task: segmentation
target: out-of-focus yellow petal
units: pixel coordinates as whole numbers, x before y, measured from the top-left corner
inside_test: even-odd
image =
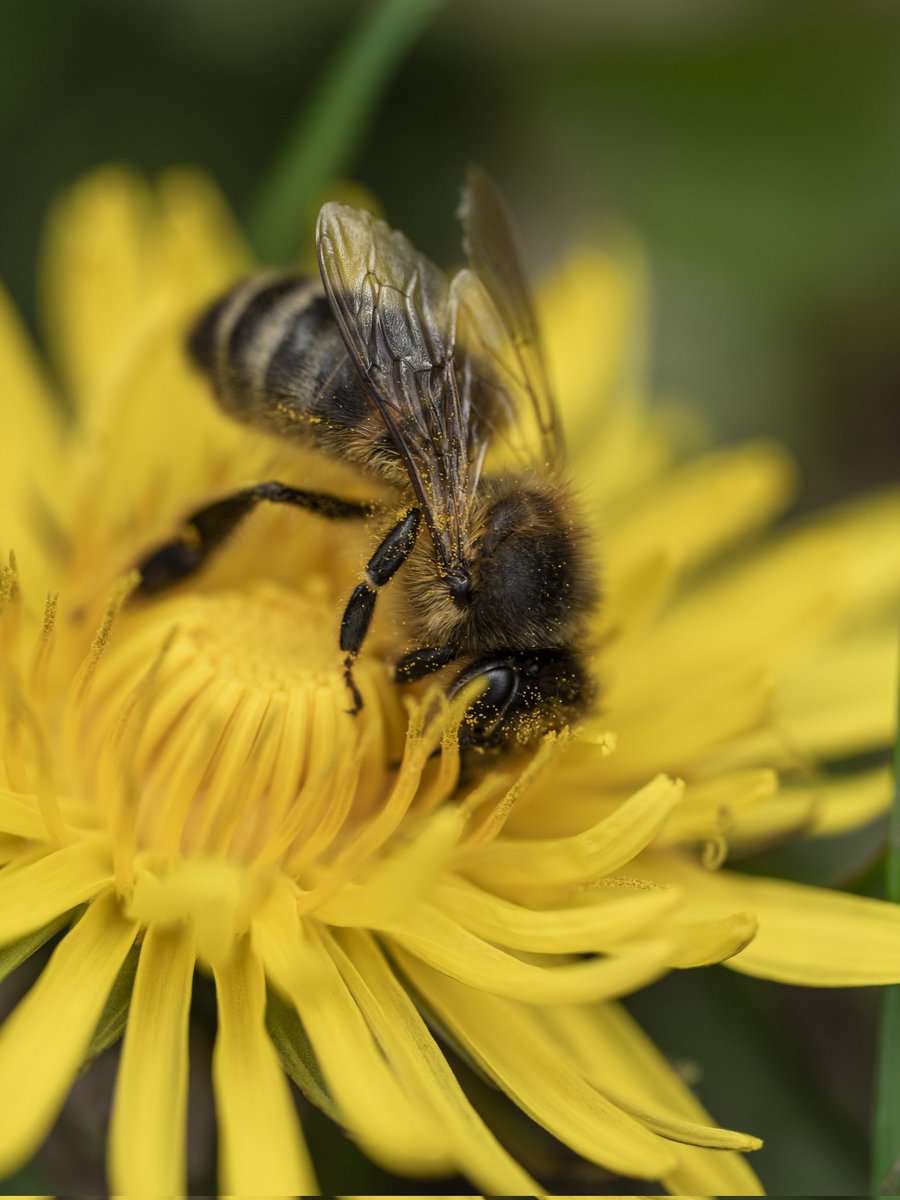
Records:
[[[396,952],[402,968],[446,1026],[490,1076],[526,1112],[577,1153],[612,1170],[640,1178],[657,1179],[674,1168],[675,1159],[667,1145],[587,1084],[580,1074],[561,1061],[541,1035],[537,1018],[521,1005],[464,986],[434,972],[403,951]]]
[[[42,1141],[60,1108],[84,1056],[108,994],[136,934],[138,926],[122,918],[115,897],[107,895],[94,902],[57,947],[36,984],[0,1028],[0,1092],[6,1099],[0,1129],[0,1173],[4,1175],[24,1161]]]
[[[881,611],[900,596],[900,527],[900,488],[895,487],[812,517],[797,530],[795,542],[816,542],[828,547],[833,556],[832,563],[836,567],[848,613],[854,616],[864,613]]]
[[[535,966],[505,952],[475,936],[436,909],[422,905],[403,922],[392,923],[388,928],[391,942],[406,948],[440,971],[466,984],[508,998],[527,996],[529,1003],[541,1005],[621,996],[657,978],[674,951],[673,944],[661,939],[641,941],[622,949],[617,957],[599,958],[550,967]]]
[[[108,1149],[111,1190],[124,1194],[180,1195],[186,1191],[186,1158],[185,1153],[188,1071],[188,1020],[195,955],[192,937],[184,927],[170,931],[151,926],[142,943],[127,1022],[114,1099]]]
[[[718,919],[739,908],[755,915],[759,926],[755,939],[728,963],[729,968],[777,981],[812,986],[870,986],[900,982],[900,908],[886,902],[784,881],[741,875],[728,871],[709,872],[685,858],[669,855],[645,855],[640,862],[641,873],[662,883],[673,883],[686,889],[685,913],[703,919]]]
[[[709,1124],[710,1117],[669,1063],[622,1007],[610,1003],[588,1007],[562,1007],[540,1011],[536,1016],[560,1039],[561,1047],[595,1085],[608,1087],[621,1096],[700,1124]],[[762,1188],[747,1161],[734,1153],[713,1152],[685,1145],[671,1145],[678,1165],[664,1176],[665,1185],[673,1193],[694,1192],[710,1195],[762,1195]]]
[[[358,931],[347,931],[332,951],[343,977],[395,1070],[414,1100],[418,1099],[443,1129],[457,1167],[490,1195],[538,1195],[537,1185],[501,1146],[466,1098],[447,1061],[402,984],[397,980],[371,936]]]
[[[219,197],[207,179],[191,171],[175,171],[163,176],[157,196],[139,177],[121,168],[103,168],[93,173],[59,199],[51,219],[45,246],[44,297],[48,337],[61,373],[84,418],[101,416],[108,398],[108,382],[134,338],[161,304],[174,313],[188,312],[248,267],[248,258]]]
[[[98,894],[113,878],[111,858],[107,841],[99,836],[76,841],[37,860],[17,868],[5,870],[0,877],[0,944],[11,941],[42,926],[55,917]]]
[[[695,567],[713,555],[768,523],[788,503],[794,488],[794,469],[782,449],[772,443],[748,443],[738,448],[711,453],[671,473],[620,519],[605,537],[605,563],[611,586],[628,564],[652,551],[665,550],[685,569]]]
[[[900,635],[895,625],[834,645],[814,663],[789,675],[776,690],[771,721],[789,745],[803,753],[826,759],[887,745],[892,740],[896,718],[896,666],[900,652]]]
[[[894,740],[896,719],[896,665],[900,651],[898,629],[892,623],[827,646],[815,660],[784,673],[774,691],[766,727],[739,739],[714,761],[720,767],[763,761],[780,765],[808,765],[815,762],[833,760],[887,747]]]
[[[350,1131],[370,1157],[397,1170],[417,1175],[441,1172],[448,1167],[446,1140],[429,1112],[414,1106],[380,1051],[364,1019],[325,946],[315,937],[308,943],[308,956],[314,959],[312,979],[298,971],[285,972],[285,958],[267,954],[269,942],[259,939],[269,975],[295,1005],[310,1039],[327,1084]]]
[[[0,285],[0,560],[4,565],[10,549],[16,552],[21,579],[41,595],[50,584],[47,573],[50,552],[57,547],[59,513],[65,508],[65,473],[63,455],[64,427],[62,412],[38,363],[34,350],[5,290]]]
[[[48,340],[62,378],[81,408],[86,408],[98,394],[98,386],[111,361],[130,340],[141,321],[148,290],[148,254],[153,242],[157,217],[148,187],[135,175],[121,168],[104,168],[93,173],[59,199],[51,216],[44,249],[44,292]]]
[[[47,840],[49,835],[36,796],[0,790],[0,831],[19,837],[41,841]]]
[[[834,836],[859,828],[886,811],[890,804],[893,790],[892,771],[885,769],[844,777],[824,778],[810,784],[785,786],[765,802],[740,813],[726,833],[729,844],[736,848],[749,848],[779,839],[795,831],[801,831],[807,836]]]
[[[636,245],[622,242],[606,251],[583,247],[572,253],[542,285],[538,293],[539,319],[550,373],[559,401],[568,438],[575,449],[598,428],[598,415],[621,396],[632,397],[644,376],[647,296],[646,265]]]
[[[171,290],[178,302],[189,309],[203,303],[238,277],[254,269],[251,256],[238,227],[217,189],[206,174],[188,169],[173,169],[164,173],[158,181],[157,192],[162,211],[157,269],[162,286]]]
[[[615,406],[595,429],[593,439],[585,435],[584,442],[572,448],[581,465],[578,475],[578,485],[584,511],[592,514],[604,530],[615,526],[614,513],[619,508],[626,508],[632,499],[659,477],[672,460],[674,449],[670,432],[661,421],[650,418],[638,404],[622,403]],[[623,575],[631,568],[623,558],[616,566]],[[635,562],[645,556],[637,552]]]
[[[213,1079],[219,1130],[220,1191],[237,1195],[316,1195],[319,1190],[305,1145],[289,1087],[265,1028],[265,979],[261,963],[252,952],[247,939],[240,940],[231,961],[214,967],[218,1009],[218,1028],[213,1059]]]
[[[517,841],[499,838],[470,852],[459,864],[461,873],[490,889],[504,893],[535,885],[568,885],[601,877],[619,870],[647,845],[663,825],[668,815],[682,797],[683,784],[660,776],[632,796],[592,828],[569,838],[551,840]]]
[[[616,751],[598,767],[598,777],[605,785],[622,786],[658,771],[688,771],[719,746],[760,725],[769,708],[772,686],[769,676],[757,670],[734,673],[721,669],[715,674],[692,682],[687,680],[680,694],[659,695],[652,690],[647,692],[644,707],[617,710],[616,682],[611,683],[609,721],[616,735]]]

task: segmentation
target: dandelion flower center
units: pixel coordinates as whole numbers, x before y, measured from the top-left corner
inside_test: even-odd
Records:
[[[78,774],[109,799],[112,821],[132,830],[133,851],[154,863],[175,858],[212,859],[243,865],[259,862],[298,869],[312,847],[321,851],[371,805],[385,778],[383,706],[391,702],[382,667],[373,659],[360,662],[357,676],[368,703],[356,719],[347,715],[348,695],[332,636],[333,614],[326,600],[300,595],[267,581],[238,592],[180,595],[124,617],[70,726],[70,751]]]
[[[273,585],[262,585],[251,594],[232,592],[214,596],[195,595],[186,597],[175,617],[180,635],[196,654],[199,663],[236,684],[270,694],[279,690],[288,691],[315,682],[331,690],[335,679],[336,652],[329,636],[333,614],[327,606],[290,593]],[[157,613],[157,622],[166,620],[166,613]]]

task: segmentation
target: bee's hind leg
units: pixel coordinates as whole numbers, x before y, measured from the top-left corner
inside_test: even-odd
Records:
[[[297,489],[276,481],[266,481],[233,493],[188,515],[178,536],[159,546],[137,565],[142,579],[134,595],[147,596],[162,591],[189,576],[202,567],[208,558],[228,537],[245,517],[261,502],[294,505],[330,519],[356,519],[372,516],[374,509],[373,505],[363,502],[344,500],[329,494]]]
[[[345,608],[340,627],[340,649],[345,652],[344,677],[352,698],[352,706],[349,711],[353,716],[363,708],[363,700],[353,678],[352,667],[367,634],[373,614],[379,588],[389,581],[406,560],[414,547],[421,518],[421,511],[413,507],[385,535],[367,563],[364,581],[356,586]]]

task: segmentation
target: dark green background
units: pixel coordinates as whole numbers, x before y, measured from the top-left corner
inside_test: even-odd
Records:
[[[464,166],[478,160],[500,180],[520,214],[533,264],[538,269],[581,232],[625,226],[646,245],[654,279],[654,386],[663,395],[694,399],[726,438],[773,432],[793,447],[808,481],[801,502],[809,506],[900,476],[900,338],[900,6],[892,0],[827,3],[742,0],[457,0],[446,5],[406,61],[364,134],[361,151],[349,172],[379,195],[390,218],[442,262],[459,254],[452,212]],[[36,319],[35,266],[41,222],[55,193],[95,164],[122,160],[149,172],[187,162],[210,170],[241,217],[246,217],[283,140],[360,5],[323,0],[35,0],[0,5],[0,163],[0,272],[32,322]],[[772,1193],[864,1193],[875,1004],[871,992],[816,994],[749,983],[717,969],[678,975],[641,995],[634,1007],[673,1057],[694,1062],[702,1091],[722,1121],[764,1134],[769,1143],[756,1162]],[[70,1111],[35,1172],[15,1186],[45,1191],[99,1189],[98,1148],[73,1134]],[[850,840],[819,860],[781,861],[779,870],[851,878],[874,854]],[[317,1121],[323,1184],[343,1153]],[[559,1163],[559,1186],[597,1192],[603,1185]],[[357,1192],[389,1187],[362,1167]],[[76,1160],[84,1177],[77,1183],[58,1172]]]

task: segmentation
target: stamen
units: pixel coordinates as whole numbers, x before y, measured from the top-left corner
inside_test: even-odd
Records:
[[[10,724],[15,727],[10,748],[16,751],[13,772],[19,783],[24,783],[24,787],[15,787],[19,791],[32,792],[37,796],[40,811],[49,838],[58,845],[64,845],[72,840],[73,835],[64,821],[59,804],[59,796],[54,773],[54,760],[40,719],[25,699],[16,677],[10,669],[6,674],[7,708],[9,715],[8,733]],[[23,728],[30,734],[36,758],[37,778],[31,782],[18,733]]]
[[[118,724],[109,739],[108,752],[101,760],[98,776],[102,783],[105,773],[109,786],[99,788],[101,795],[110,795],[109,819],[113,835],[113,852],[116,887],[120,895],[129,891],[134,885],[134,862],[137,846],[137,829],[141,792],[135,763],[137,746],[151,705],[162,665],[177,635],[177,627],[173,627],[168,633],[151,665],[127,698]]]
[[[17,602],[20,597],[20,588],[16,558],[14,551],[10,550],[8,558],[8,564],[0,568],[0,613],[4,612],[7,606]]]
[[[113,590],[89,650],[76,673],[69,691],[63,722],[63,735],[67,746],[77,755],[81,736],[80,722],[96,671],[108,647],[113,624],[126,598],[141,580],[136,569],[118,581]]]
[[[564,728],[559,734],[553,733],[547,734],[538,750],[524,770],[518,772],[511,787],[480,824],[473,828],[471,834],[465,841],[466,849],[487,844],[499,835],[514,808],[526,791],[548,766],[570,743],[569,728]]]
[[[720,835],[716,837],[706,839],[703,843],[701,853],[701,863],[708,871],[715,871],[722,867],[728,856],[728,843],[725,837]]]
[[[32,662],[30,679],[32,692],[38,698],[42,697],[46,680],[46,675],[56,642],[56,628],[58,613],[59,592],[49,592],[46,597],[41,630],[36,640]]]
[[[8,564],[0,568],[0,640],[0,646],[6,658],[18,625],[21,612],[21,592],[16,560],[14,552],[10,550]]]

